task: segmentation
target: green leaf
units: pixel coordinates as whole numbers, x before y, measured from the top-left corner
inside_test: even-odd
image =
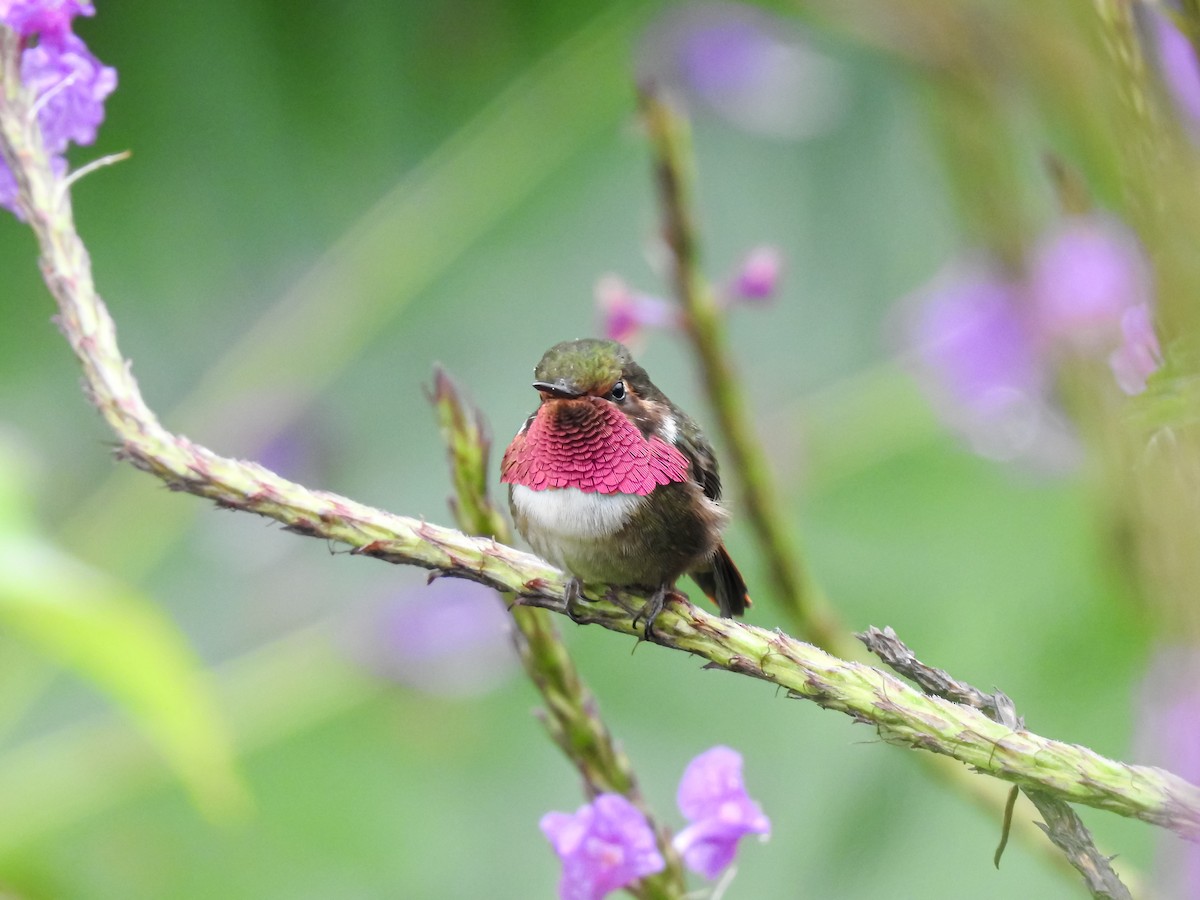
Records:
[[[247,808],[248,795],[234,768],[231,742],[217,714],[201,666],[169,619],[131,588],[81,563],[30,531],[14,529],[11,524],[0,531],[0,626],[48,657],[75,670],[124,707],[183,780],[198,806],[208,815],[219,818],[232,817]]]

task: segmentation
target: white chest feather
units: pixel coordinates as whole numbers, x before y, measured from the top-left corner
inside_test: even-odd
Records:
[[[576,488],[558,488],[537,491],[522,485],[512,485],[512,499],[516,510],[527,519],[531,528],[548,531],[563,537],[589,539],[603,536],[616,532],[627,522],[644,498],[628,494],[602,494],[582,491]]]

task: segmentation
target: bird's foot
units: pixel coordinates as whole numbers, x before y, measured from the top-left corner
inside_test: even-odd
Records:
[[[640,639],[657,643],[655,636],[655,621],[664,608],[668,598],[681,596],[669,585],[661,585],[638,613],[634,616],[633,623],[635,627],[639,621],[645,622]]]
[[[565,613],[571,621],[577,624],[587,624],[587,620],[581,614],[580,605],[586,601],[582,582],[579,578],[573,577],[568,581],[565,593]]]

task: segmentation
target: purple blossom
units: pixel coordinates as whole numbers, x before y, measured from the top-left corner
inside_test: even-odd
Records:
[[[765,300],[773,296],[778,287],[783,265],[782,255],[777,247],[762,246],[753,249],[746,255],[736,276],[731,285],[730,292],[733,297],[753,301]]]
[[[1150,265],[1137,238],[1120,222],[1104,215],[1072,219],[1038,243],[1030,269],[1030,297],[1043,341],[1066,340],[1079,347],[1112,353],[1107,357],[1119,387],[1128,395],[1142,393],[1148,377],[1162,366],[1162,352],[1151,321],[1153,292]]]
[[[635,292],[617,275],[609,275],[599,280],[595,288],[595,296],[603,318],[603,333],[610,339],[627,344],[631,342],[641,329],[650,327],[659,328],[675,327],[679,321],[678,313],[674,305],[659,297]]]
[[[752,89],[765,77],[773,38],[765,16],[748,8],[730,5],[710,5],[699,14],[693,10],[685,37],[679,48],[679,63],[690,85],[702,94],[709,96]]]
[[[583,806],[574,814],[550,812],[541,819],[540,827],[563,863],[563,872],[559,884],[559,897],[563,900],[596,900],[639,879],[663,870],[666,864],[657,848],[655,835],[642,812],[620,794],[599,794],[592,802]]]
[[[87,0],[0,0],[0,22],[22,37],[29,37],[35,34],[39,35],[42,42],[55,41],[69,33],[73,18],[78,15],[93,16],[95,12],[93,5]]]
[[[38,43],[23,50],[21,60],[21,80],[36,98],[38,120],[46,151],[50,154],[52,167],[61,174],[67,170],[62,156],[70,142],[91,144],[104,115],[103,102],[116,87],[117,77],[114,69],[101,64],[82,41],[69,30],[74,15],[93,15],[94,9],[86,0],[0,0],[0,22],[26,36],[38,34]],[[17,184],[12,174],[0,160],[0,205],[17,213]]]
[[[1119,386],[1126,394],[1137,395],[1145,390],[1148,378],[1161,367],[1163,359],[1148,304],[1143,303],[1125,310],[1120,321],[1122,344],[1109,356],[1109,363]]]
[[[3,160],[0,158],[0,206],[20,215],[17,204],[18,187],[15,178]]]
[[[947,271],[926,289],[912,325],[912,339],[925,372],[930,375],[930,387],[942,396],[948,414],[970,433],[972,424],[984,427],[1002,425],[1014,412],[1042,395],[1045,376],[1030,326],[1020,307],[1020,289],[988,264],[980,263]]]
[[[602,330],[606,337],[627,344],[635,343],[643,328],[678,328],[681,321],[681,315],[676,305],[660,297],[635,291],[620,276],[609,274],[600,279],[593,290],[602,319]],[[721,302],[727,306],[740,302],[758,303],[771,297],[777,289],[782,269],[782,257],[777,247],[761,246],[750,251],[742,261],[739,270],[724,290]]]
[[[1161,350],[1151,325],[1153,290],[1150,262],[1138,240],[1128,228],[1110,215],[1090,215],[1069,219],[1042,237],[1033,248],[1023,280],[984,258],[950,268],[918,293],[908,330],[926,385],[945,420],[966,436],[977,453],[997,459],[1026,458],[1058,470],[1073,463],[1076,456],[1075,438],[1053,399],[1055,351],[1063,346],[1100,360],[1107,357],[1120,389],[1131,394],[1143,391],[1147,378],[1163,364]]]
[[[1079,461],[1076,435],[1050,398],[1048,360],[1022,304],[1022,285],[1007,280],[991,266],[981,264],[950,270],[924,291],[908,331],[917,352],[918,372],[941,417],[968,442],[974,452],[984,457],[1004,461],[1019,460],[1040,470],[1054,472],[1069,470]]]
[[[427,693],[449,696],[478,695],[498,688],[515,672],[516,660],[510,638],[510,623],[503,606],[492,589],[458,579],[440,579],[390,598],[370,615],[356,635],[354,653],[377,673]]]
[[[1200,66],[1192,42],[1174,25],[1169,16],[1152,10],[1152,26],[1157,45],[1159,69],[1176,106],[1187,116],[1193,126],[1200,125]]]
[[[1200,783],[1200,653],[1194,647],[1168,646],[1157,649],[1143,681],[1138,704],[1137,743],[1138,754],[1144,762],[1162,767],[1194,783]],[[1167,897],[1200,897],[1200,846],[1168,836],[1167,840],[1160,842],[1154,873],[1156,895]]]
[[[837,64],[812,48],[793,23],[747,4],[710,2],[681,5],[665,13],[648,29],[638,52],[639,80],[664,84],[680,94],[697,98],[731,123],[753,132],[788,138],[804,138],[825,132],[837,122],[846,105],[844,79]]]
[[[1124,312],[1131,307],[1148,303],[1151,293],[1149,265],[1136,238],[1122,223],[1108,216],[1086,216],[1069,220],[1039,241],[1030,263],[1028,277],[1030,300],[1037,316],[1037,329],[1046,340],[1066,339],[1081,344],[1111,345]]]
[[[35,92],[41,105],[38,115],[47,152],[59,154],[65,151],[70,140],[81,145],[91,144],[95,139],[97,129],[104,116],[103,101],[115,89],[117,80],[115,69],[101,64],[80,38],[68,32],[59,42],[41,44],[23,51],[21,70],[23,83]]]
[[[746,794],[742,776],[742,756],[726,746],[716,746],[693,759],[682,776],[677,797],[679,808],[691,824],[677,834],[673,843],[688,867],[709,879],[714,879],[733,861],[739,840],[747,834],[770,835],[770,823],[758,804]]]

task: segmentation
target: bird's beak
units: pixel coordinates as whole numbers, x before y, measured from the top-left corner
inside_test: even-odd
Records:
[[[544,382],[540,381],[534,382],[532,386],[542,395],[543,399],[575,399],[581,397],[584,393],[571,386],[562,378],[554,382]]]

